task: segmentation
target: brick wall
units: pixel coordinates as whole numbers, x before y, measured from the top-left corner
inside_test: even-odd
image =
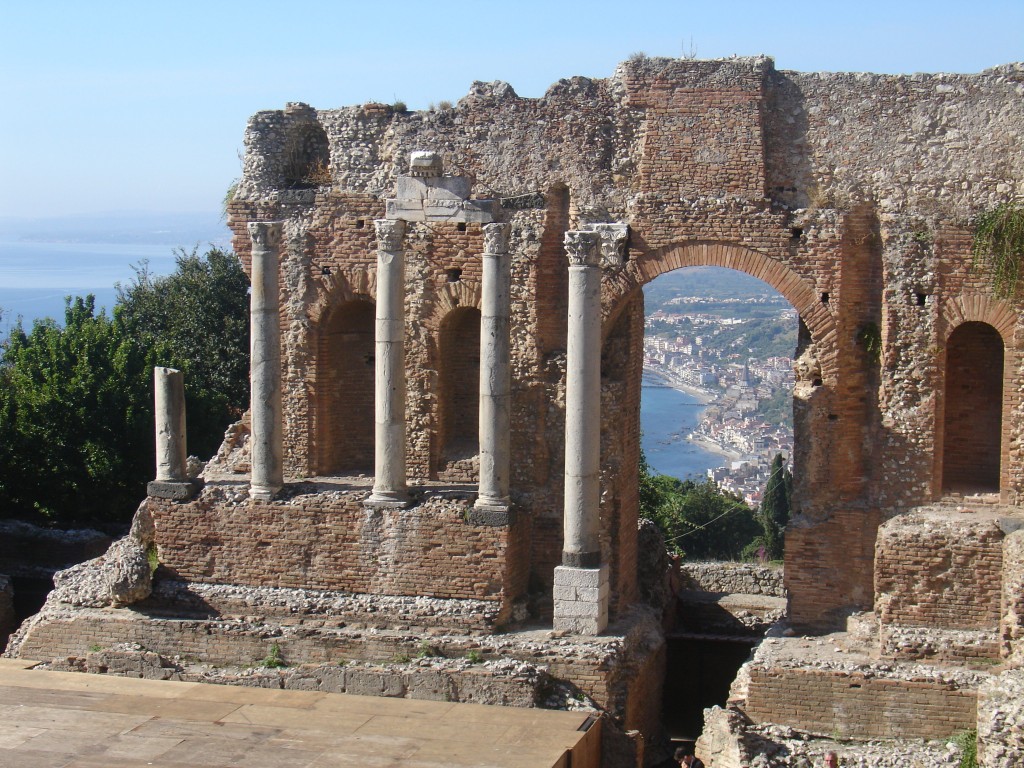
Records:
[[[940,510],[934,512],[910,514],[891,519],[879,528],[875,559],[876,611],[883,625],[953,629],[998,629],[1002,588],[1002,549],[1004,534],[993,516]]]
[[[873,739],[888,738],[944,738],[975,726],[977,703],[977,691],[958,689],[954,684],[927,680],[906,680],[868,676],[864,674],[826,670],[756,667],[750,671],[749,695],[743,710],[756,723],[783,723],[798,730],[841,738]]]
[[[173,578],[204,583],[288,587],[392,595],[412,595],[500,601],[506,616],[525,585],[527,550],[521,533],[514,528],[467,524],[465,501],[434,499],[407,509],[365,509],[361,502],[367,490],[337,490],[296,496],[286,502],[256,503],[245,500],[245,487],[220,485],[208,489],[196,500],[187,504],[150,500],[161,564]]]

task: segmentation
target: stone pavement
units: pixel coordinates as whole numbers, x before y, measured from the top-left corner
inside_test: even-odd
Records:
[[[30,670],[34,662],[0,659],[0,768],[135,768],[145,766],[178,768],[243,766],[247,768],[332,768],[344,766],[423,768],[495,767],[508,768],[597,768],[600,763],[600,723],[584,731],[588,713],[509,708],[441,702],[134,679],[101,675]]]

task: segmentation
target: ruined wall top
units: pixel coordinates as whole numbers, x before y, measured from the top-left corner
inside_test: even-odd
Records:
[[[465,178],[469,189],[458,189],[459,197],[517,200],[566,185],[581,216],[593,220],[628,220],[628,210],[652,196],[669,195],[676,199],[716,198],[768,202],[788,208],[848,206],[860,200],[873,200],[881,212],[964,217],[1009,197],[1024,195],[1024,64],[1008,64],[976,74],[881,75],[858,73],[801,73],[776,70],[769,57],[701,61],[634,57],[607,79],[569,78],[555,83],[541,99],[522,98],[506,83],[478,83],[452,108],[411,113],[378,103],[320,111],[302,104],[255,114],[247,126],[245,168],[238,190],[239,199],[308,202],[317,189],[392,197],[399,179]]]

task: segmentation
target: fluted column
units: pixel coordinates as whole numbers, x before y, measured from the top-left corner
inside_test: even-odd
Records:
[[[247,224],[252,243],[252,258],[250,308],[251,336],[251,468],[250,497],[259,500],[271,500],[283,488],[283,430],[279,287],[279,247],[281,239],[282,222],[255,222]]]
[[[601,299],[600,234],[593,232],[570,231],[564,236],[569,263],[569,285],[566,408],[564,529],[562,564],[555,571],[554,628],[585,634],[599,634],[607,625],[609,582],[607,565],[602,566],[599,536],[600,488],[600,379]]]
[[[481,332],[480,337],[479,461],[480,465],[479,488],[476,507],[486,509],[500,509],[509,507],[510,431],[510,291],[511,275],[508,248],[509,225],[505,223],[491,223],[483,226],[485,248],[483,255]]]
[[[375,330],[375,479],[372,493],[366,504],[403,506],[408,504],[405,452],[406,448],[406,393],[404,349],[405,324],[404,317],[404,256],[402,243],[405,231],[405,221],[383,219],[374,221],[378,243],[377,260],[377,292]]]

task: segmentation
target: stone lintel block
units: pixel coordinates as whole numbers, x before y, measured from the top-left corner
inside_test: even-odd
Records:
[[[610,581],[609,567],[606,563],[598,568],[591,569],[587,568],[577,568],[566,566],[556,566],[554,573],[554,585],[559,586],[570,586],[580,588],[599,588],[603,585],[607,586]]]
[[[492,200],[407,200],[387,199],[385,218],[390,219],[398,219],[409,222],[421,222],[430,221],[454,223],[490,223],[494,221],[497,202]]]
[[[471,191],[471,185],[468,178],[459,176],[423,177],[400,176],[396,181],[395,194],[395,200],[421,200],[426,198],[463,200],[468,199]]]
[[[491,505],[478,503],[468,510],[466,514],[466,520],[467,524],[494,527],[509,527],[515,524],[516,518],[515,510],[507,505]]]
[[[147,494],[151,497],[167,499],[177,501],[188,501],[195,497],[204,485],[203,481],[195,479],[186,481],[150,481],[147,486]]]

